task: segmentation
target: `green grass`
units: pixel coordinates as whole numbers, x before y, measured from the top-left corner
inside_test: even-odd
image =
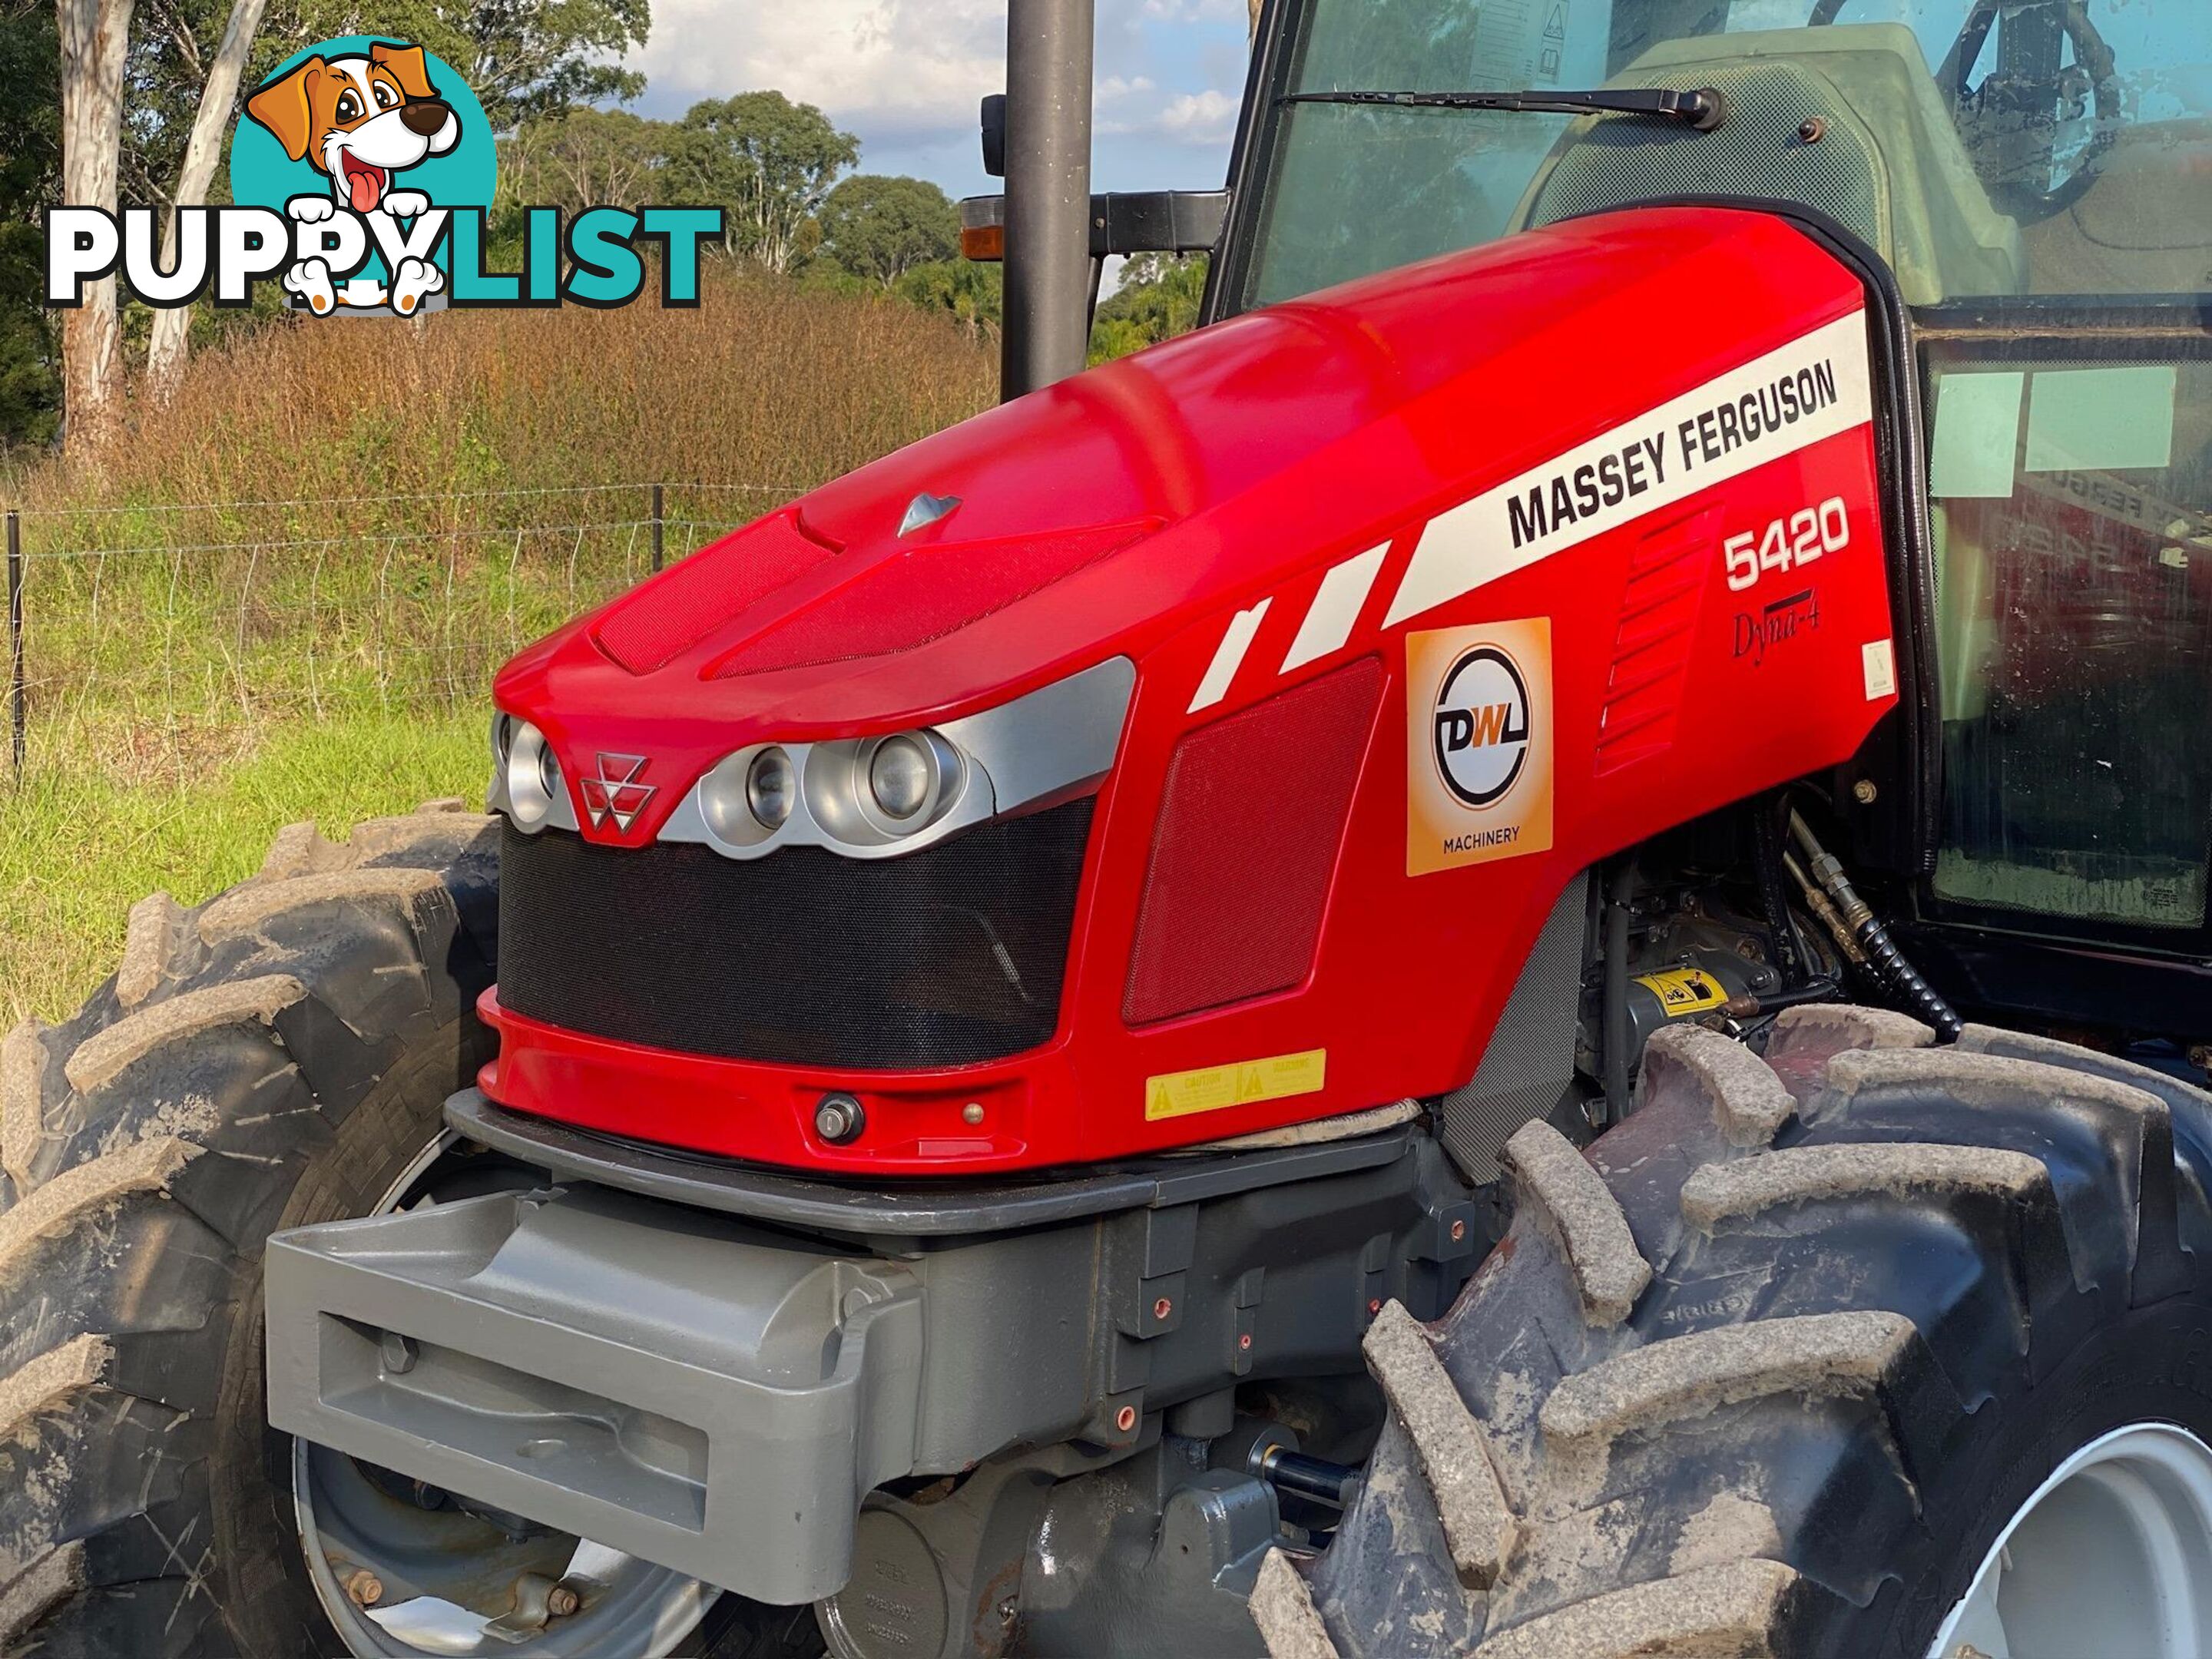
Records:
[[[844,297],[716,272],[699,309],[464,313],[399,325],[279,324],[200,356],[167,409],[139,408],[109,450],[90,458],[0,468],[0,494],[22,512],[30,753],[20,781],[0,775],[0,1000],[12,1016],[65,1017],[114,969],[130,904],[156,887],[193,903],[254,872],[277,828],[310,817],[336,838],[353,822],[456,793],[481,802],[491,676],[514,650],[640,580],[650,568],[647,484],[663,483],[671,561],[823,482],[988,405],[994,388],[993,351],[953,322],[891,300]]]
[[[483,710],[462,714],[358,714],[200,733],[202,746],[177,751],[171,776],[155,780],[121,767],[35,765],[18,788],[0,787],[0,997],[12,1022],[27,1014],[52,1021],[69,1016],[117,965],[129,905],[156,888],[192,904],[254,873],[277,829],[311,818],[335,839],[358,819],[410,811],[426,799],[461,794],[480,809],[489,765]]]
[[[290,526],[235,523],[217,538],[173,526],[27,524],[27,637],[31,742],[21,781],[0,786],[0,1003],[9,1018],[64,1018],[115,968],[130,904],[158,887],[192,904],[253,873],[279,827],[310,818],[337,839],[357,819],[410,811],[425,799],[460,795],[481,805],[492,675],[514,650],[647,574],[647,538],[629,518],[641,507],[557,496],[469,501],[462,526],[349,535],[325,545],[291,546]],[[686,504],[671,492],[668,554],[678,558],[753,507]],[[500,520],[522,515],[542,527],[550,500],[558,520],[606,516],[610,523],[514,530]],[[81,539],[66,553],[54,544],[64,530]],[[130,539],[160,532],[170,545]]]

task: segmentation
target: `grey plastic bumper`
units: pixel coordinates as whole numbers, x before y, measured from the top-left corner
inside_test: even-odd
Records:
[[[470,1095],[448,1105],[457,1128],[573,1184],[283,1232],[270,1239],[266,1274],[270,1417],[279,1429],[765,1601],[796,1604],[834,1594],[851,1576],[855,1521],[864,1495],[890,1479],[956,1474],[1012,1449],[1077,1442],[1107,1453],[1133,1450],[1168,1408],[1252,1381],[1355,1368],[1370,1308],[1397,1297],[1424,1318],[1442,1311],[1473,1264],[1481,1218],[1432,1140],[1404,1129],[1321,1145],[1177,1159],[1065,1180],[880,1193],[665,1155],[502,1112]]]
[[[921,1285],[902,1266],[799,1247],[735,1222],[587,1188],[557,1194],[492,1195],[410,1213],[296,1230],[271,1237],[266,1272],[270,1418],[276,1427],[770,1602],[802,1603],[836,1591],[848,1575],[856,1513],[868,1490],[914,1468],[924,1335]]]

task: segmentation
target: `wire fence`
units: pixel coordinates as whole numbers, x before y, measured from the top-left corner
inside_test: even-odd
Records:
[[[9,712],[12,767],[96,758],[114,747],[184,749],[270,720],[444,713],[487,708],[490,678],[505,659],[537,637],[803,490],[804,485],[655,483],[8,511],[5,516],[9,649]]]

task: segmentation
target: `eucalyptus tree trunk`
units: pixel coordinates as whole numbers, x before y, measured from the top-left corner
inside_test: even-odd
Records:
[[[120,156],[123,79],[133,0],[58,0],[62,125],[62,198],[65,204],[116,210]],[[117,279],[112,274],[84,285],[82,304],[62,313],[65,447],[74,454],[89,453],[104,441],[118,417],[123,390]]]
[[[266,0],[234,0],[223,34],[209,70],[179,170],[172,210],[166,221],[161,254],[161,268],[173,270],[178,253],[178,214],[182,209],[204,206],[222,149],[222,137],[232,114],[246,57],[265,9]],[[190,306],[155,310],[147,363],[147,388],[157,401],[167,400],[187,359]]]

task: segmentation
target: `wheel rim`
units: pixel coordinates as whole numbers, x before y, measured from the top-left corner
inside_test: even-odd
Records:
[[[697,1626],[720,1592],[697,1581],[587,1540],[546,1530],[434,1492],[336,1452],[295,1438],[293,1446],[293,1490],[299,1535],[316,1597],[351,1654],[401,1659],[415,1655],[497,1655],[506,1659],[655,1659],[670,1653]],[[403,1170],[371,1213],[380,1214],[456,1195],[457,1139],[449,1130],[428,1145]],[[537,1183],[516,1166],[490,1178],[473,1170],[465,1192]],[[556,1586],[576,1594],[575,1611],[555,1616],[547,1603]],[[365,1572],[376,1580],[374,1595],[357,1577]]]
[[[1967,1594],[1954,1607],[1929,1653],[1931,1659],[2068,1659],[2092,1652],[2114,1659],[2197,1659],[2212,1639],[2212,1448],[2179,1427],[2142,1423],[2109,1432],[2070,1455],[2013,1517],[1986,1555]]]

